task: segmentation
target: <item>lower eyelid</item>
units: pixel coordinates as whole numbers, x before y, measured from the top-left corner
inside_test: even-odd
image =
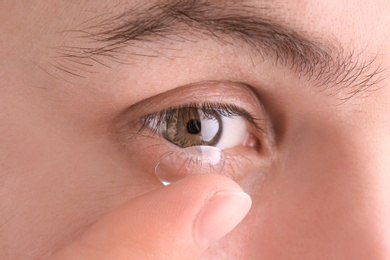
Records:
[[[239,181],[252,174],[260,170],[265,167],[268,163],[268,158],[260,155],[254,148],[241,146],[230,149],[224,150],[226,157],[227,164],[225,166],[223,174],[235,181]]]
[[[223,150],[224,156],[226,157],[224,168],[217,174],[221,174],[236,181],[239,181],[247,176],[251,173],[261,168],[266,160],[266,158],[259,155],[259,154],[254,148],[241,146]],[[157,138],[152,138],[145,136],[139,136],[130,144],[130,148],[138,152],[133,156],[136,156],[135,161],[141,163],[146,174],[155,176],[155,168],[161,159],[168,154],[179,152],[183,149],[171,144]],[[158,180],[157,175],[155,180]]]

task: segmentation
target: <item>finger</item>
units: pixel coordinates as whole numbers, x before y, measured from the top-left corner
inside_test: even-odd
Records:
[[[210,174],[190,177],[166,187],[148,193],[130,201],[112,212],[91,227],[78,239],[57,254],[52,259],[193,259],[200,255],[210,244],[216,241],[233,229],[245,216],[251,207],[251,199],[236,183],[224,176]]]

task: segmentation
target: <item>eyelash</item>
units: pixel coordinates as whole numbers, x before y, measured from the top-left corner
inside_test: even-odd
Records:
[[[166,123],[173,114],[177,111],[181,111],[185,115],[186,113],[190,114],[194,109],[199,109],[206,117],[211,113],[208,111],[216,111],[220,115],[226,117],[242,116],[257,130],[261,131],[262,129],[258,123],[259,119],[254,116],[250,113],[244,109],[232,104],[220,103],[203,103],[199,104],[195,103],[191,103],[183,105],[168,108],[161,111],[145,115],[140,118],[140,128],[137,133],[140,133],[146,129],[150,129],[151,135],[155,135],[160,130],[162,125]]]

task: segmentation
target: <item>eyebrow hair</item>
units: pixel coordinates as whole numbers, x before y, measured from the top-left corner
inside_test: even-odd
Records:
[[[175,0],[166,2],[157,2],[148,7],[133,7],[118,15],[101,20],[97,24],[75,31],[83,35],[79,37],[92,41],[94,46],[72,47],[62,46],[57,49],[61,57],[69,59],[76,63],[92,66],[91,63],[79,61],[87,59],[104,65],[104,59],[112,59],[120,61],[119,55],[132,52],[132,56],[149,57],[158,57],[163,55],[163,48],[158,50],[140,51],[147,43],[162,44],[180,42],[193,42],[197,39],[211,38],[222,44],[234,44],[238,41],[242,42],[264,58],[272,57],[279,63],[314,82],[320,90],[332,89],[335,96],[343,89],[347,89],[347,95],[341,99],[348,99],[363,91],[374,91],[372,87],[384,79],[383,72],[386,71],[375,64],[376,56],[367,61],[362,58],[362,53],[357,53],[353,50],[346,51],[338,42],[327,42],[323,39],[312,39],[281,23],[275,18],[266,14],[276,10],[266,2],[260,7],[255,7],[236,1]],[[76,75],[71,68],[59,65],[58,67],[68,73]],[[85,23],[95,22],[100,16]]]

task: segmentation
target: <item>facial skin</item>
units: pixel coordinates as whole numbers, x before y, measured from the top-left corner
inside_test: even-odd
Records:
[[[113,50],[107,50],[107,31],[118,27],[118,17],[125,12],[122,21],[140,19],[138,14],[155,4],[132,1],[38,1],[33,2],[1,1],[0,6],[0,222],[0,259],[41,259],[64,247],[92,224],[122,204],[161,187],[152,170],[164,149],[151,149],[157,140],[133,135],[137,130],[133,123],[142,116],[184,103],[194,102],[228,102],[244,108],[259,117],[267,133],[255,135],[262,145],[260,150],[244,147],[229,150],[234,154],[243,154],[250,159],[230,168],[234,177],[225,172],[226,176],[234,179],[252,198],[252,209],[240,225],[204,252],[200,259],[390,259],[390,253],[390,134],[390,93],[388,75],[390,44],[388,33],[390,5],[387,1],[236,1],[222,4],[216,1],[202,7],[219,13],[228,20],[231,10],[245,10],[239,13],[279,25],[270,37],[281,31],[300,39],[307,39],[319,48],[314,52],[297,45],[295,51],[301,59],[292,59],[294,52],[275,55],[258,43],[252,45],[239,33],[217,31],[214,35],[183,21],[175,25],[176,31],[168,33],[162,30],[163,38],[156,36],[160,31],[147,30],[135,40],[128,40],[118,45],[118,35]],[[309,63],[315,53],[318,63]],[[307,58],[304,68],[297,65]],[[321,59],[331,59],[328,64],[321,63]],[[254,93],[255,99],[246,98]]]

